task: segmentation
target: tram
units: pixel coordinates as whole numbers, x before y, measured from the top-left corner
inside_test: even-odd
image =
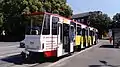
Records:
[[[71,24],[74,25],[75,31],[75,43],[74,50],[76,51],[80,51],[81,49],[85,49],[86,48],[96,44],[98,41],[97,42],[98,38],[97,40],[97,34],[98,30],[92,27],[90,27],[79,22],[74,21],[73,20]]]
[[[88,26],[72,20],[68,19],[56,14],[53,14],[45,12],[36,12],[34,13],[23,15],[28,18],[24,21],[29,24],[26,26],[26,30],[25,39],[21,42],[24,42],[25,46],[25,50],[20,54],[26,58],[33,56],[40,55],[39,57],[47,57],[45,58],[54,57],[59,57],[68,54],[70,54],[77,50],[77,51],[90,46],[94,44],[96,44],[97,40],[95,36],[95,34],[97,31],[97,29],[93,28]]]

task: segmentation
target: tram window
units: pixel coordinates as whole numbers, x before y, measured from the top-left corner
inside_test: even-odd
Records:
[[[70,37],[73,42],[75,35],[74,27],[72,25],[71,28]]]
[[[90,36],[92,36],[92,31],[90,31]]]
[[[79,27],[77,27],[77,35],[81,35],[81,28]]]
[[[82,36],[85,36],[85,29],[82,29]]]
[[[92,36],[94,36],[94,32],[92,30]]]
[[[93,36],[95,36],[95,32],[93,32]]]
[[[60,26],[60,39],[62,44],[63,42],[63,36],[62,38],[63,34],[63,27],[61,23]]]
[[[88,30],[86,30],[86,34],[88,37]]]
[[[52,17],[52,35],[56,35],[60,33],[59,32],[57,33],[58,20],[59,18],[56,17]]]
[[[74,27],[75,35],[77,31],[76,30],[76,25],[77,27],[76,23],[75,23],[71,21],[71,25],[75,26]]]
[[[65,36],[68,36],[69,34],[69,25],[67,24],[63,24],[63,31]]]
[[[92,36],[94,36],[94,32],[92,31],[91,30]]]
[[[27,27],[26,30],[25,34],[28,35],[40,35],[41,28],[40,30],[40,28],[36,29],[33,27],[34,28]]]
[[[71,26],[71,32],[74,32],[74,28],[75,27]]]
[[[50,34],[50,15],[45,15],[44,25],[42,34],[46,35]]]
[[[43,23],[43,16],[45,15],[42,14],[40,15],[34,15],[29,18],[27,18],[26,17],[25,22],[28,23],[26,27],[25,28],[25,35],[40,35],[41,33],[41,31]],[[29,17],[28,15],[27,17]],[[35,32],[36,30],[36,34]]]

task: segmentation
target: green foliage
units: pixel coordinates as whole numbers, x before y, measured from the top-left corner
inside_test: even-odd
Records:
[[[120,22],[120,13],[115,13],[117,14],[113,16],[113,21],[116,22]]]
[[[51,3],[50,2],[47,2],[43,3],[44,8],[46,11],[47,12],[51,12]]]
[[[110,28],[120,28],[120,13],[116,13],[113,17],[113,21],[110,25]]]
[[[110,17],[109,18],[107,14],[104,14],[101,12],[94,11],[96,12],[92,12],[89,17],[90,26],[97,28],[99,31],[100,32],[103,34],[103,33],[108,31],[109,25],[109,23],[110,25],[112,21]]]
[[[57,10],[53,10],[52,13],[55,14],[59,14],[59,11]]]
[[[4,14],[0,13],[0,27],[2,27],[3,23],[3,15]]]
[[[66,0],[48,0],[44,2],[43,2],[40,0],[3,0],[0,4],[1,9],[0,10],[2,10],[3,13],[6,19],[6,16],[8,19],[8,17],[20,15],[22,12],[22,14],[27,13],[29,13],[39,11],[44,11],[54,13],[56,12],[63,16],[68,17],[72,15],[72,11],[69,5],[66,4]]]
[[[48,12],[62,15],[63,16],[68,17],[72,15],[72,11],[70,7],[66,4],[66,0],[44,0],[46,1],[38,0],[3,0],[1,1],[0,2],[0,28],[4,29],[6,31],[6,35],[11,35],[15,34],[13,35],[17,34],[16,35],[20,33],[23,29],[20,27],[22,27],[26,24],[30,24],[28,23],[24,23],[26,22],[21,20],[24,20],[20,18],[22,18],[22,14],[28,14],[34,12],[46,12],[44,11]],[[18,30],[20,31],[16,33],[17,30]],[[24,17],[24,19],[26,18],[28,17]]]
[[[47,1],[52,4],[48,4],[51,5],[49,9],[50,10],[51,10],[51,13],[56,13],[61,15],[67,17],[71,16],[73,12],[69,5],[66,4],[66,0],[49,0]],[[50,8],[51,8],[52,9],[50,9]],[[48,12],[49,12],[49,11],[48,10]]]

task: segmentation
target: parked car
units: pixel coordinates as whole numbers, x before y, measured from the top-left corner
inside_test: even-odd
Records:
[[[22,40],[20,43],[20,48],[25,48],[25,44]]]

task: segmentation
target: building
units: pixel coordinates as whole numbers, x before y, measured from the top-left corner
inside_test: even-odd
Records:
[[[80,22],[84,24],[89,25],[89,23],[88,19],[91,14],[97,14],[95,13],[100,14],[103,12],[99,11],[92,11],[94,12],[89,12],[77,14],[74,14],[72,17],[73,20]]]

